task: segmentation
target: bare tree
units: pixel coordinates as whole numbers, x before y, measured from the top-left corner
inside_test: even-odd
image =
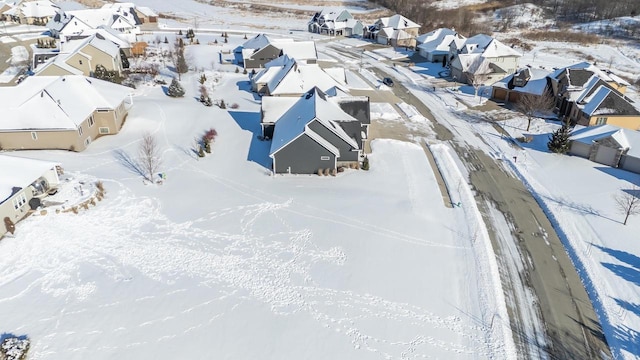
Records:
[[[626,225],[628,219],[631,215],[635,215],[640,214],[640,188],[634,185],[632,189],[627,191],[621,190],[621,192],[614,196],[616,202],[617,208],[619,212],[625,215],[624,223],[622,224]]]
[[[541,95],[537,95],[529,93],[522,93],[519,98],[515,107],[527,117],[528,123],[526,131],[529,131],[532,120],[536,114],[543,114],[548,112],[553,109],[555,105],[555,101],[552,95],[547,90]]]
[[[159,147],[155,138],[150,133],[146,133],[143,137],[138,149],[139,153],[139,164],[145,178],[153,183],[154,174],[158,172],[161,162]]]
[[[489,62],[479,55],[468,67],[468,71],[464,73],[467,79],[467,83],[473,86],[475,93],[475,95],[477,98],[480,87],[485,85],[490,76],[491,70],[489,66]]]

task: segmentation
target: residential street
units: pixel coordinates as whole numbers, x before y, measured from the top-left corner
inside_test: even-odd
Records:
[[[484,210],[485,223],[492,224],[493,220],[488,214],[487,204],[494,204],[514,228],[508,239],[490,228],[494,249],[501,265],[522,259],[531,259],[523,263],[524,273],[513,274],[501,269],[504,290],[508,299],[516,298],[523,292],[514,290],[515,284],[522,284],[533,289],[539,304],[532,304],[526,299],[517,299],[507,304],[511,313],[511,324],[520,354],[532,359],[544,358],[557,359],[583,359],[612,357],[592,305],[578,274],[551,224],[534,198],[522,182],[505,171],[501,162],[488,156],[482,151],[469,146],[455,138],[449,129],[440,123],[443,119],[434,118],[429,108],[402,85],[398,78],[393,91],[403,101],[416,107],[423,115],[434,122],[434,129],[438,139],[449,143],[463,160],[471,177],[471,182],[477,192],[476,200],[479,208]],[[538,331],[526,327],[531,322],[523,318],[532,310],[541,314],[545,329],[536,329],[542,332],[546,332],[546,344],[530,334]],[[508,252],[508,242],[516,243],[520,253],[519,258]],[[429,106],[442,106],[434,96]]]

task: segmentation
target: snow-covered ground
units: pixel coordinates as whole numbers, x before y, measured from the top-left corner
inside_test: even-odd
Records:
[[[179,100],[166,97],[160,86],[144,83],[138,84],[129,116],[121,133],[96,140],[85,152],[43,151],[22,152],[18,155],[61,161],[67,174],[75,179],[99,179],[105,184],[106,197],[87,210],[32,216],[18,224],[16,235],[0,241],[3,260],[0,264],[0,314],[4,332],[31,337],[31,359],[198,358],[206,354],[235,358],[377,359],[421,357],[461,359],[514,358],[514,349],[495,263],[483,224],[459,172],[451,181],[457,182],[458,199],[470,204],[463,209],[446,207],[424,152],[420,145],[388,140],[374,140],[370,171],[347,170],[336,177],[300,176],[272,176],[264,165],[269,143],[258,140],[259,103],[247,89],[247,76],[235,72],[235,65],[218,62],[220,50],[234,48],[243,38],[230,36],[229,44],[208,46],[212,39],[199,35],[200,45],[187,46],[187,56],[199,71],[181,76],[187,95]],[[140,138],[150,131],[162,148],[164,184],[145,185],[125,159],[136,156]],[[239,104],[235,111],[203,106],[196,101],[200,72],[206,73],[213,98]],[[219,133],[211,155],[199,161],[193,152],[193,139],[212,126]],[[379,106],[380,118],[399,116]],[[439,160],[451,164],[451,154]]]
[[[83,153],[52,151],[21,152],[17,155],[59,161],[74,179],[102,179],[107,191],[106,199],[79,213],[36,215],[18,224],[16,235],[0,240],[0,304],[1,332],[32,338],[32,359],[199,358],[206,354],[216,357],[271,359],[294,358],[317,359],[437,358],[456,359],[515,358],[494,258],[459,160],[444,144],[430,144],[454,199],[463,203],[462,209],[444,207],[433,173],[420,146],[389,140],[373,141],[370,172],[350,170],[335,177],[301,176],[270,176],[266,167],[268,144],[257,140],[260,101],[247,91],[246,76],[234,73],[235,66],[219,59],[221,50],[228,51],[242,42],[242,33],[269,31],[299,38],[328,38],[305,32],[307,18],[251,16],[191,0],[178,1],[134,0],[137,4],[192,20],[189,24],[163,19],[160,26],[167,30],[194,25],[213,34],[199,36],[202,46],[188,46],[187,54],[194,62],[194,70],[181,80],[188,94],[182,99],[168,99],[158,85],[139,84],[129,118],[120,134],[98,139]],[[555,224],[592,298],[615,357],[629,359],[640,357],[640,245],[635,241],[640,230],[640,218],[633,218],[623,227],[611,196],[640,183],[637,176],[574,157],[552,155],[546,151],[546,137],[558,124],[537,120],[532,126],[533,142],[516,151],[488,124],[467,121],[469,108],[460,102],[460,93],[443,88],[428,92],[441,69],[435,68],[385,68],[404,81],[454,135],[498,158],[534,192]],[[632,78],[640,73],[638,48],[605,44],[581,47],[554,43],[540,43],[524,55],[522,63],[551,68],[568,65],[590,55],[602,65],[616,53],[611,69]],[[141,136],[150,130],[163,148],[164,185],[145,185],[122,159],[136,155]],[[238,104],[238,110],[207,108],[195,101],[200,73],[206,73],[212,98]],[[219,134],[211,155],[198,161],[192,150],[194,138],[213,126]],[[372,104],[372,117],[392,123],[404,120],[390,104]],[[524,133],[526,119],[514,116],[505,126],[514,137]],[[29,25],[4,30],[18,39],[36,38]],[[353,67],[363,61],[325,49],[327,54]],[[381,54],[363,52],[364,66],[380,66]],[[230,31],[229,44],[208,45],[220,30]],[[380,84],[376,74],[365,68],[357,73],[372,84]],[[406,117],[416,117],[415,110],[403,103],[397,104]]]

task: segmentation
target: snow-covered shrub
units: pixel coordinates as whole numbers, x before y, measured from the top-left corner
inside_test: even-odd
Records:
[[[174,78],[171,83],[167,91],[167,95],[171,97],[183,97],[185,93],[185,91],[181,84],[179,83],[177,79]]]
[[[230,105],[230,108],[233,109],[238,109],[239,107],[240,106],[236,103],[234,103]]]
[[[27,338],[21,339],[17,337],[8,337],[3,340],[0,346],[0,359],[5,360],[22,360],[26,359],[27,353],[29,349],[30,345],[30,340]]]
[[[320,167],[317,171],[318,176],[323,176],[323,169],[321,168]]]
[[[331,169],[327,168],[325,169],[324,170],[323,176],[324,174],[324,176],[328,176],[330,172],[330,170]]]

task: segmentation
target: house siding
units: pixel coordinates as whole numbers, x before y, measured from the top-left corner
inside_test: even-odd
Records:
[[[320,169],[335,169],[336,159],[335,155],[305,134],[302,135],[283,148],[273,155],[274,163],[274,173],[288,173],[290,168],[290,173],[295,174],[314,174]],[[330,160],[321,160],[321,156],[327,156]]]
[[[277,58],[280,56],[281,50],[276,47],[271,45],[268,45],[252,54],[251,57],[244,59],[244,69],[259,68],[263,68],[267,62]]]
[[[125,104],[123,102],[115,109],[102,112],[98,111],[94,111],[92,115],[95,122],[93,126],[89,126],[88,118],[81,123],[82,133],[81,137],[76,129],[48,130],[20,130],[0,132],[0,145],[3,149],[10,150],[24,150],[55,149],[79,151],[85,150],[87,146],[85,142],[87,138],[91,138],[91,142],[100,137],[107,134],[100,134],[99,127],[109,127],[109,134],[117,134],[121,128],[127,115]],[[37,137],[36,141],[32,137],[32,132],[36,132]]]
[[[77,53],[68,58],[66,61],[68,65],[81,71],[82,71],[84,76],[90,76],[93,69],[92,61],[87,57],[79,53]]]
[[[633,130],[640,130],[640,116],[636,115],[606,115],[597,115],[590,118],[588,122],[588,126],[593,126],[597,125],[597,119],[601,117],[607,117],[606,124],[628,129]]]
[[[36,76],[57,76],[74,75],[74,74],[54,64],[49,66],[48,66],[44,69],[36,74]]]
[[[340,156],[337,160],[341,162],[358,161],[359,159],[359,152],[357,149],[353,149],[352,146],[343,140],[330,130],[328,129],[317,121],[312,121],[308,126],[311,130],[315,132],[334,146],[340,151]]]
[[[122,74],[121,61],[119,52],[114,57],[96,48],[91,45],[88,45],[81,50],[81,51],[86,54],[91,56],[91,71],[94,71],[97,65],[103,65],[107,70],[112,71],[116,71],[120,74]]]
[[[28,214],[29,209],[29,202],[33,197],[33,192],[31,187],[27,187],[20,190],[0,204],[0,237],[7,233],[4,223],[4,218],[9,217],[14,224],[18,222]],[[24,194],[26,198],[26,202],[21,207],[16,210],[13,204],[13,200],[18,198],[22,194]]]

